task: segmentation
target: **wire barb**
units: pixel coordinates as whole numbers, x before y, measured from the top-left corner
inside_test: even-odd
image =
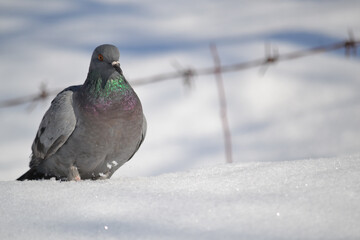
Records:
[[[193,79],[195,75],[195,71],[189,68],[184,70],[183,69],[182,75],[183,73],[183,81],[184,85],[188,87],[188,89],[191,89],[193,85]]]
[[[263,75],[264,75],[270,66],[271,64],[275,64],[278,61],[279,57],[278,50],[274,48],[272,48],[270,43],[266,44],[265,45],[265,56],[264,61],[262,65],[262,68],[260,68],[260,74]]]
[[[196,71],[193,69],[189,67],[190,68],[184,68],[179,62],[175,61],[172,64],[173,66],[182,77],[184,86],[189,90],[193,87],[193,79],[196,74]]]
[[[354,35],[352,31],[353,30],[349,30],[348,35],[349,35],[349,39],[346,41],[344,43],[345,52],[346,56],[350,57],[352,51],[353,56],[356,56],[357,54],[357,44],[355,40],[354,39]]]

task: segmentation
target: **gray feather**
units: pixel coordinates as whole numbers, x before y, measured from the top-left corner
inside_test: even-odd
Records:
[[[37,165],[41,162],[41,160],[51,156],[63,145],[72,133],[75,128],[76,124],[76,119],[73,106],[73,90],[67,89],[57,95],[55,99],[52,102],[50,107],[44,116],[40,125],[34,141],[32,145],[33,159],[30,163],[30,167]],[[40,160],[40,162],[34,160]]]
[[[142,144],[145,138],[147,129],[147,122],[145,116],[143,118],[143,122],[141,134],[141,137],[137,145],[136,146],[135,150],[128,160],[129,161],[135,154],[138,150]]]

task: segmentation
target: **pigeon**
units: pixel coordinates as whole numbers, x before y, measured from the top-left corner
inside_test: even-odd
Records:
[[[51,179],[69,181],[109,179],[117,169],[132,158],[144,140],[146,134],[147,124],[139,98],[124,76],[119,61],[120,54],[118,48],[109,44],[97,46],[92,55],[88,75],[83,85],[71,86],[60,92],[53,100],[42,120],[32,145],[32,153],[28,171],[16,180],[28,180]]]

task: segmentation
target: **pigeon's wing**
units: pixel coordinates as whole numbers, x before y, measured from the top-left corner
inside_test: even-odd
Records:
[[[138,144],[135,152],[137,151],[143,142],[145,138],[147,129],[147,122],[145,116],[143,116],[143,120],[142,131],[141,139]]]
[[[136,153],[143,142],[145,138],[147,129],[147,122],[145,116],[143,116],[143,123],[142,128],[141,137],[136,147],[134,152],[133,153],[127,161],[129,161],[134,155]]]
[[[64,90],[57,95],[52,102],[50,107],[43,117],[34,141],[32,145],[32,159],[30,163],[30,167],[38,165],[42,160],[52,155],[57,152],[60,147],[65,143],[74,130],[76,126],[77,119],[74,111],[73,102],[73,94],[77,91],[80,86],[73,86]]]

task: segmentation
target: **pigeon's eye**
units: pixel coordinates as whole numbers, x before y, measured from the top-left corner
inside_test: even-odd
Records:
[[[102,54],[98,54],[98,60],[103,61],[104,58]]]

